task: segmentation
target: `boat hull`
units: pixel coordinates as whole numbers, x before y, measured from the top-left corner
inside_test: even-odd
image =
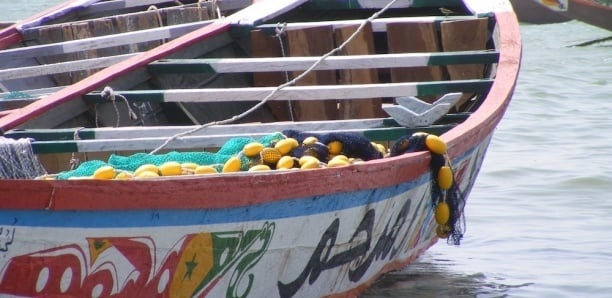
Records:
[[[81,296],[85,295],[154,296],[241,296],[246,294],[253,297],[309,297],[356,292],[374,281],[382,273],[406,265],[437,241],[433,207],[431,173],[426,171],[414,179],[377,189],[365,189],[261,203],[255,202],[250,206],[225,206],[221,208],[104,210],[5,209],[1,211],[3,235],[0,293],[25,296],[56,295]],[[474,182],[491,138],[487,137],[463,154],[453,160],[461,193],[467,195]],[[204,186],[200,194],[203,202],[209,198]],[[181,197],[167,197],[171,201],[179,201]],[[0,189],[6,189],[6,183],[1,181]],[[116,194],[124,199],[126,194]],[[244,189],[244,197],[250,192]]]

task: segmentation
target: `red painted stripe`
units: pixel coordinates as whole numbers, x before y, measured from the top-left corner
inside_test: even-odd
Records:
[[[24,123],[33,118],[40,115],[54,107],[101,87],[105,84],[119,77],[148,64],[154,61],[165,57],[197,42],[205,40],[224,32],[229,31],[230,23],[222,20],[220,20],[206,26],[162,45],[154,49],[118,63],[100,71],[72,85],[68,86],[53,94],[43,98],[13,112],[0,119],[0,129],[5,130],[13,129],[19,125]]]
[[[225,174],[214,176],[186,176],[175,178],[148,180],[129,180],[125,181],[113,180],[65,180],[61,181],[47,180],[0,180],[0,209],[15,209],[88,210],[111,210],[225,208],[258,204],[293,198],[307,197],[390,186],[415,179],[425,174],[429,169],[429,152],[420,152],[397,157],[371,161],[367,163],[336,168],[275,172],[235,174]]]

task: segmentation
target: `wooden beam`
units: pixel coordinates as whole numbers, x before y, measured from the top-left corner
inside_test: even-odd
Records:
[[[263,58],[234,58],[212,59],[163,59],[152,63],[147,66],[149,71],[162,74],[167,73],[232,73],[253,72],[257,73],[257,86],[276,86],[285,82],[282,71],[302,71],[307,69],[315,63],[321,57],[285,57],[271,56]],[[405,53],[340,56],[331,56],[319,64],[315,70],[361,69],[370,68],[413,67],[441,66],[455,64],[484,64],[497,63],[500,53],[493,51],[456,51],[451,52]],[[264,77],[271,74],[277,76],[272,82],[264,84]]]
[[[157,40],[174,38],[180,36],[213,22],[208,20],[199,22],[142,30],[134,32],[128,32],[98,37],[88,38],[80,40],[72,40],[63,42],[18,48],[0,51],[0,61],[5,61],[13,59],[18,59],[26,57],[36,57],[69,53],[102,48],[126,45]]]
[[[286,100],[317,101],[329,99],[345,100],[350,99],[358,99],[378,97],[418,96],[442,94],[457,92],[475,92],[479,93],[486,92],[493,82],[492,78],[480,80],[469,80],[443,81],[376,84],[342,85],[294,86],[279,90],[270,100]],[[247,87],[243,88],[216,88],[194,89],[148,90],[115,91],[126,97],[129,101],[172,102],[223,102],[246,101],[260,101],[267,97],[276,87]],[[101,103],[106,101],[97,93],[91,93],[83,96],[85,101],[91,103]]]
[[[94,58],[79,60],[55,63],[33,66],[4,69],[0,69],[0,80],[8,80],[56,74],[70,72],[103,68],[114,64],[138,54],[139,53],[132,53],[130,54],[126,54],[114,56]]]
[[[437,17],[433,16],[415,17],[395,17],[374,19],[371,22],[373,32],[386,32],[388,24],[395,23],[433,23],[437,26],[444,21],[476,19],[478,17],[469,15],[471,16],[443,16]],[[339,20],[337,21],[328,21],[306,22],[294,22],[286,24],[285,29],[289,31],[312,27],[327,26],[331,26],[335,29],[351,26],[360,25],[364,20]],[[269,35],[274,35],[277,25],[267,24],[256,26],[257,29],[261,30]]]
[[[77,152],[102,152],[125,151],[149,151],[157,148],[166,142],[169,137],[140,137],[138,138],[131,137],[127,138],[99,139],[91,139],[40,141],[35,141],[31,144],[35,154],[54,153]],[[208,135],[186,136],[172,140],[164,149],[169,150],[196,150],[200,151],[204,148],[219,148],[232,138],[243,137],[256,139],[268,135],[274,131],[261,132],[237,133],[226,134]],[[344,132],[361,134],[373,141],[393,141],[403,136],[411,134],[418,131],[437,134],[441,134],[456,126],[453,124],[448,124],[412,129],[401,127],[393,127],[365,129],[346,128],[346,127],[336,130],[316,130],[317,133],[328,133],[340,131]],[[292,128],[292,126],[287,126],[286,129]]]

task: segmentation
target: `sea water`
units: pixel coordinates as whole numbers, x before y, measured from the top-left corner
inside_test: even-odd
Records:
[[[495,133],[473,191],[469,197],[466,209],[467,231],[460,247],[450,246],[440,241],[413,264],[402,271],[388,275],[367,292],[365,297],[612,297],[612,41],[579,47],[572,45],[612,36],[612,32],[574,21],[565,23],[541,25],[520,24],[523,43],[523,61],[516,91],[504,118]]]
[[[544,25],[521,25],[523,44],[523,62],[516,92],[504,118],[495,133],[480,173],[465,210],[467,226],[466,234],[460,246],[452,246],[440,241],[414,263],[401,271],[389,274],[361,296],[369,297],[612,297],[612,41],[585,46],[573,46],[581,43],[612,36],[610,32],[575,21],[565,23]],[[64,0],[0,0],[0,21],[19,20]]]

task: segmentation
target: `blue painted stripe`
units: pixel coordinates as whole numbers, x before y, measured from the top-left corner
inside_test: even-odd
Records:
[[[57,211],[35,210],[0,210],[0,225],[44,227],[71,227],[94,228],[181,226],[215,224],[246,221],[269,220],[331,212],[369,204],[389,199],[395,195],[430,181],[430,177],[426,175],[414,181],[400,184],[400,185],[372,190],[368,190],[319,196],[312,198],[303,198],[272,202],[254,206],[234,208],[207,210],[198,209],[190,210],[139,210],[117,211]]]
[[[430,182],[430,175],[424,175],[415,180],[394,186],[372,190],[365,190],[353,192],[319,196],[312,198],[303,198],[272,202],[254,206],[209,210],[196,209],[192,210],[140,210],[118,211],[58,211],[36,210],[0,210],[0,225],[42,227],[74,227],[89,228],[154,227],[200,225],[263,220],[271,220],[330,212],[361,206],[386,200],[398,194]],[[457,164],[472,153],[480,145],[477,145],[452,161]]]

